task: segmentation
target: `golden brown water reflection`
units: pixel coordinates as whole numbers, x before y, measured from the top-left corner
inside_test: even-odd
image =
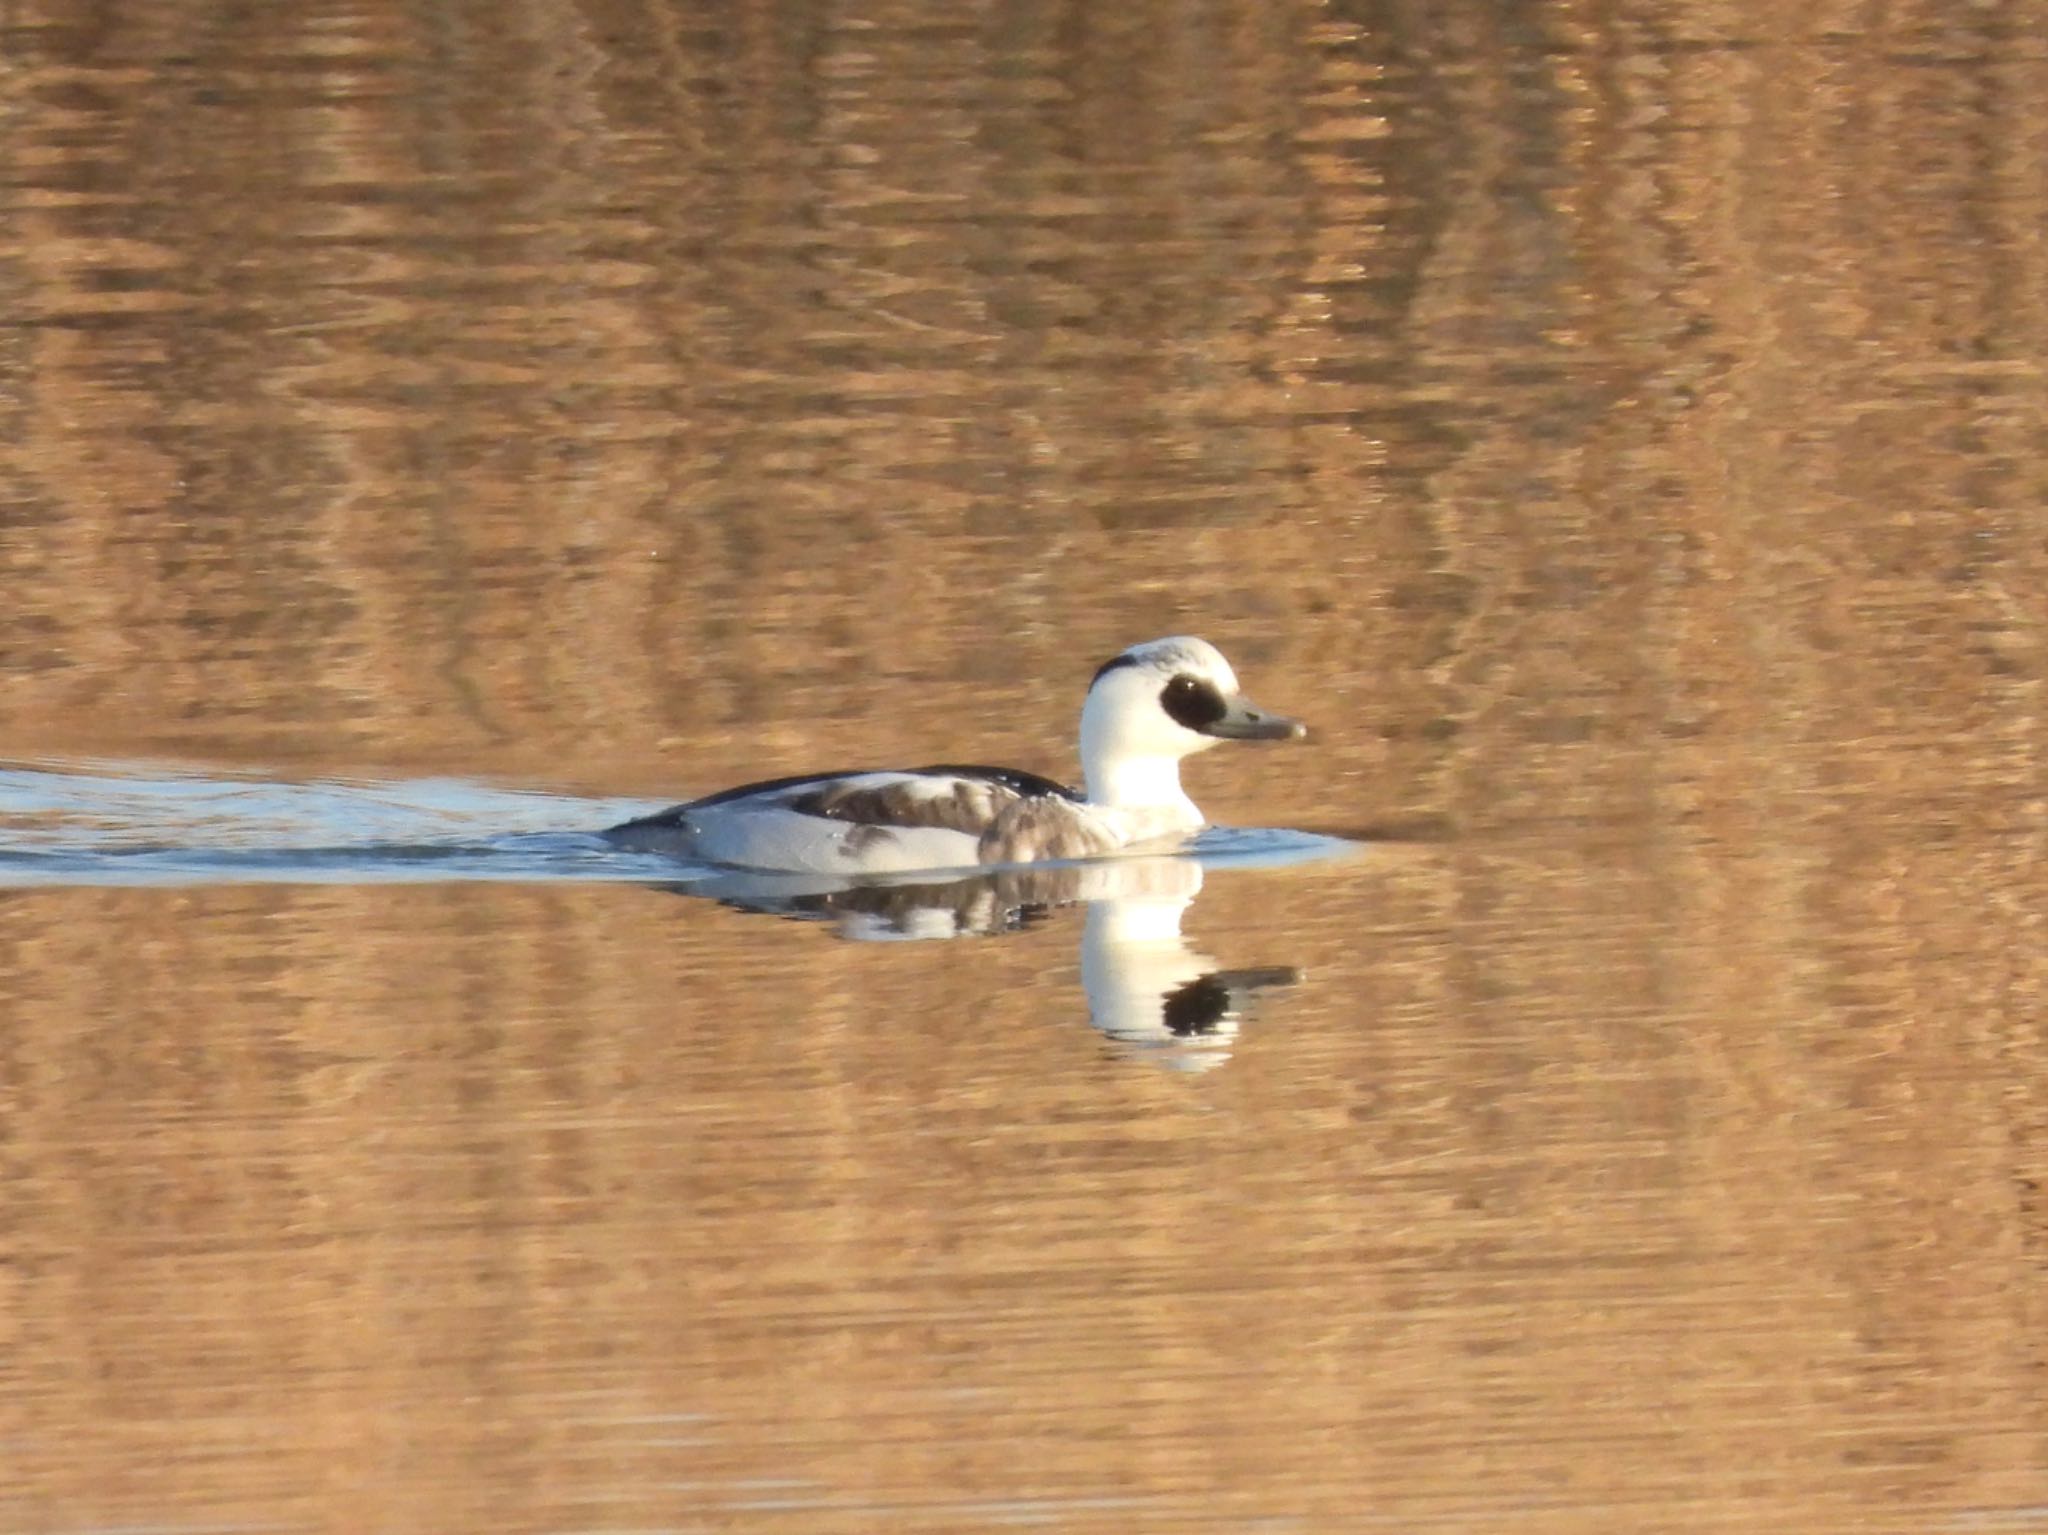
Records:
[[[871,946],[639,887],[577,884],[14,890],[0,900],[0,1524],[9,1529],[560,1530],[2009,1530],[2048,1525],[2044,1318],[2044,429],[2048,413],[2048,14],[2031,1],[1407,3],[671,5],[642,0],[376,0],[310,5],[19,0],[0,29],[0,757],[172,759],[300,777],[433,774],[651,797],[832,761],[991,757],[1062,774],[1088,668],[1132,639],[1193,628],[1224,644],[1261,698],[1319,727],[1305,748],[1204,759],[1197,797],[1224,822],[1442,831],[1352,863],[1215,876],[1188,928],[1222,962],[1305,969],[1210,1073],[1149,1070],[1086,1026],[1071,911],[1007,940]]]

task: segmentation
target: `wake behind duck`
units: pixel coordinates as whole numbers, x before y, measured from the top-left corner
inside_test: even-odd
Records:
[[[1206,820],[1179,783],[1180,760],[1226,740],[1297,739],[1307,734],[1300,722],[1259,709],[1241,695],[1234,672],[1219,651],[1199,638],[1178,636],[1132,646],[1097,669],[1083,705],[1079,745],[1086,791],[1020,770],[958,765],[806,775],[744,785],[613,827],[603,834],[617,846],[741,868],[832,874],[881,874],[1099,857],[1195,832]]]

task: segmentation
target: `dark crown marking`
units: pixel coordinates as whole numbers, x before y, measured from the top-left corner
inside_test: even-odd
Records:
[[[1141,664],[1138,658],[1128,653],[1124,653],[1112,658],[1101,665],[1096,671],[1091,679],[1090,688],[1105,675],[1116,670],[1129,667],[1136,667]]]

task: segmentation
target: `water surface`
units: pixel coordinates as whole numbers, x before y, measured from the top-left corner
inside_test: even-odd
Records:
[[[0,1525],[12,1529],[535,1530],[1978,1530],[2048,1523],[2041,1357],[2044,780],[2047,51],[2036,5],[1274,4],[1074,6],[431,0],[250,7],[25,0],[7,13],[0,85],[0,801]],[[1191,1070],[1108,1028],[1085,900],[942,943],[844,942],[873,912],[788,922],[609,862],[587,833],[621,813],[779,771],[969,759],[1071,777],[1075,712],[1093,666],[1138,638],[1199,631],[1312,739],[1193,763],[1194,797],[1225,826],[1373,840],[1364,857],[1202,869],[1175,940],[1263,989]]]

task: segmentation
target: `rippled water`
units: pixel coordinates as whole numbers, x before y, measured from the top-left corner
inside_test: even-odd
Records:
[[[22,0],[0,39],[0,1528],[220,1530],[2017,1530],[2048,1524],[2042,1363],[2047,485],[2048,28],[2032,3],[1076,6],[408,0],[260,6]],[[1134,640],[1180,631],[1219,642],[1260,700],[1310,721],[1307,743],[1205,756],[1188,782],[1226,834],[1101,887],[1076,875],[854,893],[745,888],[609,851],[589,833],[627,813],[753,777],[846,764],[980,759],[1070,778],[1078,697],[1096,663]]]

